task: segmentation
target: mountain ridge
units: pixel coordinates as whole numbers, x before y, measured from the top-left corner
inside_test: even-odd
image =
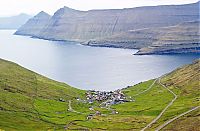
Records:
[[[195,3],[182,5],[174,5],[150,6],[125,9],[114,9],[98,10],[80,11],[76,10],[66,7],[64,7],[56,11],[53,16],[48,18],[45,22],[41,20],[41,23],[43,23],[43,25],[37,28],[37,25],[40,21],[36,22],[33,20],[29,26],[28,22],[18,30],[15,34],[20,35],[28,35],[37,38],[49,40],[68,41],[87,42],[88,41],[90,45],[91,41],[98,42],[100,46],[105,46],[112,47],[114,46],[105,45],[97,40],[103,40],[107,38],[112,37],[116,35],[126,33],[127,31],[144,29],[147,28],[155,28],[174,26],[181,23],[189,21],[193,21],[199,19],[199,2]],[[148,38],[143,37],[138,43],[134,44],[135,48],[149,48],[146,46],[150,45],[151,40],[146,44],[140,44]],[[118,41],[118,47],[123,48],[127,48],[131,45],[125,45],[124,43],[120,43],[125,37]],[[31,25],[35,25],[35,29],[31,30]],[[158,53],[154,51],[146,54],[151,54]],[[159,54],[166,53],[161,50]],[[182,51],[177,50],[180,54]],[[137,53],[142,55],[142,52]],[[22,28],[25,31],[21,31]]]
[[[110,36],[114,33],[124,32],[125,31],[135,29],[139,29],[151,26],[153,27],[160,26],[168,26],[171,20],[171,26],[179,23],[183,21],[193,20],[199,17],[197,12],[194,12],[198,10],[198,3],[193,4],[179,5],[178,6],[172,5],[174,6],[163,6],[167,8],[166,9],[162,7],[158,6],[148,7],[142,7],[126,9],[109,10],[98,10],[82,11],[78,11],[70,8],[70,13],[66,10],[66,15],[69,15],[63,18],[59,19],[54,19],[54,15],[47,26],[50,26],[43,30],[41,30],[40,34],[36,34],[40,38],[48,39],[63,40],[78,40],[83,41],[95,38],[100,38]],[[66,8],[61,8],[54,14],[56,16],[63,13],[62,11]],[[185,15],[182,19],[179,15]],[[71,10],[73,11],[73,15],[70,15]],[[164,21],[168,19],[167,23]],[[68,30],[67,34],[65,30]],[[60,35],[56,35],[57,32]],[[56,24],[58,26],[53,26]],[[172,16],[176,15],[176,17]],[[165,15],[165,17],[162,16]],[[137,23],[140,22],[140,24]],[[175,13],[176,10],[176,14]]]

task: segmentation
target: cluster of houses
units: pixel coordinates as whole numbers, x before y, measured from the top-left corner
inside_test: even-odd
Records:
[[[123,92],[121,90],[111,91],[105,92],[107,91],[102,91],[88,90],[85,95],[86,95],[86,100],[83,100],[79,98],[77,98],[77,102],[78,101],[85,103],[89,103],[91,104],[95,102],[99,102],[101,104],[99,105],[101,108],[105,108],[111,111],[111,114],[118,114],[119,112],[115,111],[117,110],[111,109],[111,105],[120,104],[126,102],[130,102],[134,101],[131,97],[127,99]],[[94,112],[96,113],[89,114],[87,117],[87,120],[93,119],[94,116],[106,116],[106,114],[102,114],[101,112],[94,109],[92,105],[90,108],[89,106],[89,110],[93,111]],[[59,100],[62,101],[62,99]]]
[[[115,110],[110,108],[111,105],[119,104],[121,103],[133,101],[134,100],[127,100],[126,96],[124,94],[121,90],[112,91],[108,92],[104,91],[98,91],[90,90],[86,92],[86,100],[88,103],[92,103],[96,101],[101,102],[100,107],[105,108],[106,108],[112,111],[112,114],[117,114],[119,113]],[[99,115],[101,116],[106,114],[101,114],[101,112],[97,111],[95,111],[97,112],[93,114],[89,114],[87,117],[87,120],[89,120],[93,118],[95,116],[99,116]],[[93,107],[88,108],[93,111],[94,111]]]
[[[101,104],[101,106],[106,107],[110,106],[111,105],[118,104],[126,102],[128,102],[131,100],[127,100],[124,94],[121,90],[111,91],[108,92],[104,91],[98,91],[90,90],[86,92],[86,98],[88,103],[93,103],[95,101],[103,102]]]

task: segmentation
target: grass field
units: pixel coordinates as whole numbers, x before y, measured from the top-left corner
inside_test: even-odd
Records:
[[[111,106],[111,110],[100,108],[98,102],[91,104],[77,101],[76,98],[86,99],[85,96],[85,91],[74,88],[66,84],[54,81],[28,70],[18,65],[8,61],[0,60],[0,129],[5,130],[35,131],[36,130],[105,130],[140,130],[157,117],[173,98],[173,95],[165,88],[158,83],[158,80],[150,80],[128,88],[124,88],[123,91],[126,96],[135,100],[136,101]],[[199,68],[200,60],[195,63],[178,69],[162,78],[161,82],[167,86],[172,91],[177,94],[178,98],[152,127],[146,130],[154,130],[166,121],[200,104],[199,84]],[[195,111],[175,121],[164,128],[162,130],[179,129],[183,128],[186,129],[195,129],[198,127],[199,119],[199,111]],[[88,115],[95,112],[88,109],[93,105],[95,110],[99,110],[104,115],[96,116],[90,120],[85,119]],[[120,114],[111,114],[112,110],[116,110]],[[73,111],[68,110],[69,108],[69,101],[73,110]],[[191,123],[189,127],[185,127],[187,123]]]

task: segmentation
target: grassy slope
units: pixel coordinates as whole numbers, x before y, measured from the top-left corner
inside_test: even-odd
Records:
[[[134,86],[123,90],[127,96],[132,96],[135,100],[135,102],[126,103],[118,105],[111,107],[115,109],[120,113],[116,115],[111,115],[111,114],[106,117],[97,117],[89,122],[85,123],[86,122],[75,122],[76,126],[86,126],[90,128],[97,129],[122,130],[139,130],[143,128],[155,118],[159,115],[159,114],[173,98],[172,94],[171,94],[157,82],[155,84],[151,89],[144,93],[136,96],[135,95],[145,90],[152,84],[153,80],[151,80]],[[170,106],[160,119],[148,130],[155,130],[155,128],[162,124],[166,121],[178,115],[191,109],[191,108],[199,105],[199,98],[200,94],[198,90],[199,90],[199,70],[200,60],[190,65],[178,69],[162,78],[161,81],[174,92],[179,96],[172,106]],[[184,125],[179,125],[179,127],[172,123],[170,126],[172,130],[173,129],[182,127],[186,130],[197,129],[198,125],[196,124],[199,120],[198,115],[199,117],[199,111],[194,111],[188,119],[181,120],[180,122],[184,123]],[[191,124],[188,127],[186,123]],[[194,120],[195,122],[189,121]]]
[[[180,131],[178,130],[185,131],[200,131],[200,110],[196,110],[198,111],[194,111],[184,116],[173,122],[167,126],[163,128],[163,130],[174,131]]]
[[[83,97],[84,91],[73,88],[65,84],[54,81],[39,75],[23,68],[13,63],[2,60],[0,60],[0,121],[0,128],[4,129],[23,130],[28,130],[43,129],[41,130],[57,128],[67,123],[67,118],[66,116],[73,117],[74,114],[66,111],[68,103],[59,101],[60,98],[67,100],[75,99],[73,98],[78,97]]]
[[[196,106],[200,105],[200,91],[199,93],[200,87],[200,60],[196,60],[193,64],[182,67],[174,71],[162,79],[162,82],[178,95],[177,99],[174,103],[164,114],[162,118],[151,128],[153,129],[159,125],[157,124],[161,124],[165,121],[170,118],[172,118],[177,115],[187,111]],[[192,121],[200,121],[200,110],[197,111],[188,116],[188,120],[186,116],[183,121],[183,118],[176,121],[174,122],[178,124],[171,124],[170,127],[173,127],[174,130],[177,130],[181,128],[180,127],[184,128],[181,130],[192,130],[195,128],[199,127],[199,124],[194,124],[196,123]],[[188,123],[189,127],[186,123]],[[185,124],[180,124],[183,123]]]
[[[76,124],[80,126],[86,126],[93,129],[98,129],[119,130],[125,130],[136,129],[138,130],[142,128],[140,127],[143,127],[155,117],[157,116],[170,100],[173,97],[167,91],[167,90],[162,88],[160,85],[156,84],[149,92],[145,93],[142,95],[135,97],[134,97],[136,101],[134,102],[126,103],[118,105],[113,106],[112,108],[117,110],[120,113],[115,115],[111,114],[107,114],[107,116],[98,116],[94,118],[94,119],[87,122],[77,122],[74,124]],[[153,80],[151,80],[135,86],[124,90],[128,96],[133,96],[141,91],[146,89],[152,84]]]
[[[43,130],[52,129],[63,130],[67,125],[69,129],[90,129],[99,130],[103,129],[112,130],[139,130],[144,127],[156,117],[173,98],[171,94],[157,82],[152,87],[151,89],[144,93],[136,96],[135,95],[149,88],[149,87],[155,80],[151,80],[139,84],[129,88],[123,89],[124,93],[129,97],[132,96],[136,101],[113,106],[111,107],[117,110],[120,114],[111,114],[111,110],[101,109],[95,104],[92,106],[96,106],[96,110],[100,110],[106,116],[96,116],[91,120],[86,120],[86,116],[92,112],[87,109],[91,105],[82,103],[75,100],[75,97],[83,97],[85,91],[79,90],[71,87],[65,84],[54,81],[34,73],[19,66],[13,63],[2,60],[0,60],[0,125],[0,129],[11,130]],[[199,89],[199,83],[198,79],[199,73],[199,62],[195,64],[181,68],[171,73],[162,79],[161,81],[169,87],[178,95],[178,99],[175,102],[151,129],[153,130],[165,121],[199,104],[199,94],[197,90]],[[75,110],[82,113],[81,114],[68,111],[68,100],[72,101],[71,107]],[[191,113],[191,120],[193,118],[197,121],[196,117],[199,112],[195,113]],[[184,120],[180,119],[175,122],[183,123],[189,119]],[[60,102],[58,98],[63,98],[67,102]],[[173,122],[168,128],[174,128]]]

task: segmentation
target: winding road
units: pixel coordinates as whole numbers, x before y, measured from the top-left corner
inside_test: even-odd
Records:
[[[157,122],[166,111],[174,102],[177,98],[177,95],[163,84],[161,83],[161,79],[163,76],[162,77],[155,79],[153,83],[145,90],[133,96],[137,96],[146,92],[150,90],[156,82],[157,80],[159,84],[170,92],[174,97],[171,101],[162,111],[158,116],[147,125],[140,131],[145,131],[146,129],[151,127],[155,122]],[[166,126],[175,120],[191,112],[200,108],[200,106],[199,106],[192,108],[192,109],[185,112],[169,120],[157,128],[156,129],[155,131],[159,131]],[[69,100],[68,107],[68,111],[74,112],[76,113],[83,114],[83,113],[76,111],[71,107],[71,100]],[[73,124],[71,123],[70,123],[65,127],[69,127],[70,124]]]
[[[198,106],[196,107],[181,114],[177,116],[166,122],[162,125],[157,128],[156,131],[159,131],[160,130],[175,120],[191,112],[200,108],[200,106]]]
[[[177,96],[174,92],[169,89],[164,85],[160,82],[161,77],[160,76],[158,83],[159,81],[160,86],[161,85],[166,89],[172,94],[173,94],[174,98],[173,100],[172,98],[172,100],[162,111],[157,117],[146,126],[140,131],[143,131],[152,126],[152,124],[154,124],[159,118],[160,120],[160,118],[164,113],[174,102],[177,98]]]

